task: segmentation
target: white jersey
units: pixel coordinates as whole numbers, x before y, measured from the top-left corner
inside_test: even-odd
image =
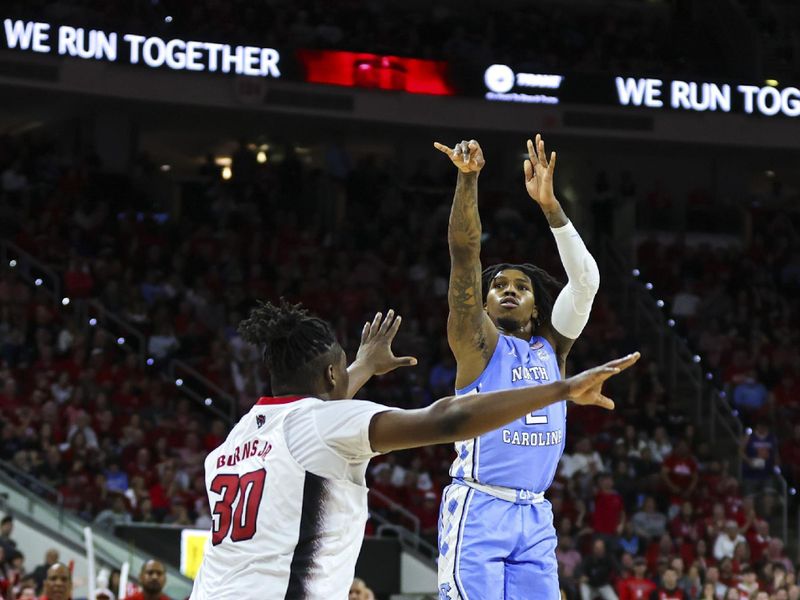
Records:
[[[377,454],[370,447],[368,432],[372,416],[389,408],[359,400],[324,401],[310,397],[263,398],[243,417],[220,446],[209,454],[205,462],[206,485],[213,521],[211,538],[206,546],[203,562],[194,583],[191,600],[289,600],[320,599],[347,600],[368,516],[365,474],[369,458]]]

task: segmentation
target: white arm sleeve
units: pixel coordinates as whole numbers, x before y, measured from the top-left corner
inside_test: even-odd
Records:
[[[570,339],[578,338],[587,323],[594,298],[599,288],[600,275],[597,265],[571,221],[565,225],[551,230],[554,236],[561,260],[569,281],[555,300],[551,317],[551,324],[558,333]]]

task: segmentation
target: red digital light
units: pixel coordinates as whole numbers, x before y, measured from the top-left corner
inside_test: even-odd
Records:
[[[298,50],[296,56],[305,69],[305,82],[318,83],[355,87],[402,91],[415,94],[444,95],[451,95],[455,93],[446,76],[447,62],[342,51],[328,50]]]

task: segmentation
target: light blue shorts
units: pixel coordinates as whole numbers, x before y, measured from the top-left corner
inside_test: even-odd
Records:
[[[555,553],[557,542],[551,506],[547,500],[535,504],[510,502],[458,483],[453,483],[445,489],[440,506],[438,580],[440,600],[560,600],[558,569]]]

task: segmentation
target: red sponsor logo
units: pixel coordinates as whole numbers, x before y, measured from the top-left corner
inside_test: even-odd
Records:
[[[447,62],[333,50],[298,50],[296,56],[305,69],[305,82],[367,88],[401,91],[414,94],[445,95],[454,95],[455,91],[447,80]]]

